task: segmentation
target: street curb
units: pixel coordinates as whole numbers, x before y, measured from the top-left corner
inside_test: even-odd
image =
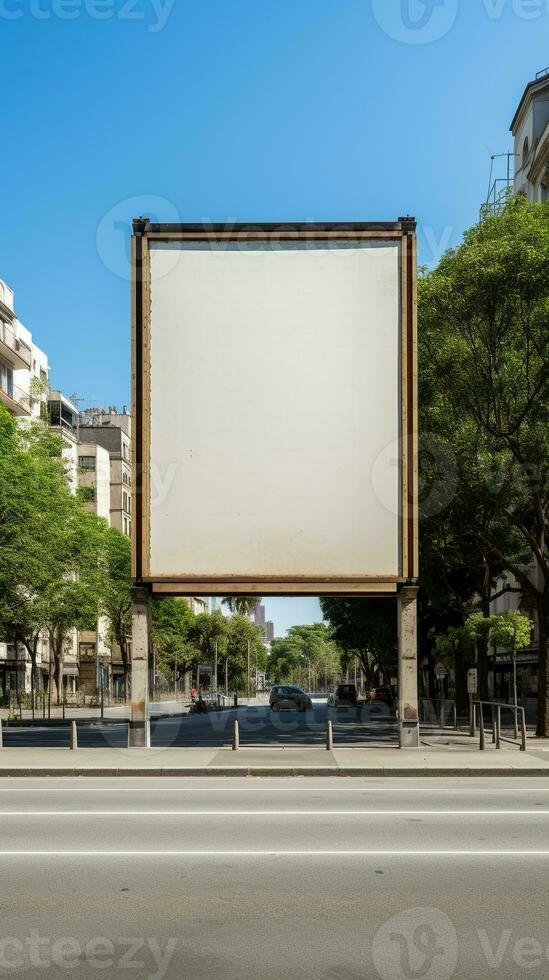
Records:
[[[388,778],[423,777],[443,778],[478,777],[495,778],[522,777],[549,778],[549,768],[522,769],[488,768],[446,768],[442,767],[424,768],[375,768],[330,766],[320,767],[311,766],[287,767],[248,766],[164,768],[121,768],[115,767],[93,768],[80,768],[76,766],[69,768],[36,767],[0,768],[0,778],[57,777],[122,777],[183,778],[254,777],[258,778],[273,777],[332,777]]]

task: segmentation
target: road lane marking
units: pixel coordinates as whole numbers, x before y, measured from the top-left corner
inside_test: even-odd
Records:
[[[112,787],[99,785],[92,787],[68,786],[62,787],[0,787],[0,799],[3,793],[32,793],[36,792],[44,794],[68,792],[73,793],[162,793],[240,793],[245,794],[257,792],[274,793],[359,793],[365,794],[384,793],[430,793],[480,795],[497,794],[529,794],[549,793],[549,786],[495,788],[471,787],[318,787],[311,786],[305,787],[248,786],[214,787],[174,787],[167,785],[160,787],[145,785],[138,787]],[[138,777],[124,777],[129,779]]]
[[[197,849],[179,850],[26,850],[0,850],[0,858],[15,857],[19,858],[56,857],[80,858],[91,857],[149,857],[153,858],[170,857],[193,858],[204,857],[222,858],[267,857],[320,857],[349,858],[418,857],[431,859],[446,857],[487,857],[499,859],[508,857],[533,858],[549,858],[549,850],[470,850],[454,850],[380,849],[358,850],[305,850],[301,849],[287,850],[203,850]]]
[[[0,816],[17,818],[26,817],[62,817],[67,818],[83,816],[88,817],[226,817],[291,817],[314,816],[351,817],[410,817],[414,816],[431,817],[465,816],[470,817],[509,817],[513,816],[536,817],[549,817],[549,810],[534,809],[522,810],[499,810],[495,809],[477,810],[410,810],[406,809],[392,810],[329,810],[325,809],[275,810],[260,809],[256,810],[200,810],[196,809],[180,810],[29,810],[4,811],[0,809]]]

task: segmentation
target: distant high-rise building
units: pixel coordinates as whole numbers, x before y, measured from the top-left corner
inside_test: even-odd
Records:
[[[252,613],[253,620],[255,624],[260,626],[263,628],[265,625],[265,608],[259,598],[256,602],[254,609]]]
[[[268,643],[272,643],[274,639],[274,621],[266,621],[264,625],[264,632],[265,638]]]

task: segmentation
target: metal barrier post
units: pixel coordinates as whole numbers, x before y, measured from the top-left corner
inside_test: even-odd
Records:
[[[326,738],[326,747],[327,751],[332,751],[333,747],[333,728],[332,721],[328,719],[327,723]]]
[[[232,751],[238,751],[240,746],[239,729],[239,722],[235,718],[233,725],[233,738]]]
[[[70,749],[75,751],[78,747],[77,728],[76,721],[72,720],[70,728]]]
[[[494,744],[496,741],[496,723],[495,716],[496,710],[494,705],[493,704],[491,709],[492,719],[492,743]]]
[[[0,717],[0,749],[3,748],[3,721]]]
[[[484,718],[483,707],[482,702],[479,706],[479,720],[480,742],[480,751],[484,751],[486,746],[485,745],[485,737]]]
[[[458,729],[457,710],[457,706],[456,701],[452,702],[453,708],[453,727],[456,732]]]
[[[131,747],[130,732],[130,725],[128,721],[127,730],[127,747],[129,748]]]
[[[445,726],[445,701],[443,700],[441,701],[440,714],[440,726],[441,730],[443,730]]]
[[[500,750],[501,746],[501,706],[498,704],[496,707],[496,749]]]
[[[521,751],[526,751],[527,747],[526,723],[525,720],[525,709],[521,707],[520,711],[521,727],[521,745],[520,747]]]
[[[471,699],[470,704],[470,717],[469,721],[470,733],[470,737],[474,737],[476,733],[475,704]]]

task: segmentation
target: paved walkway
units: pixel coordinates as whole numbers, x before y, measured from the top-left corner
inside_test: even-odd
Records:
[[[215,748],[108,749],[24,748],[0,750],[0,776],[119,776],[130,775],[161,776],[388,776],[544,776],[549,778],[549,751],[535,748],[524,753],[514,749],[497,751],[491,747],[484,752],[433,747],[423,747],[417,750],[403,750],[388,748],[323,750],[316,748],[265,748],[243,749],[237,752]]]

